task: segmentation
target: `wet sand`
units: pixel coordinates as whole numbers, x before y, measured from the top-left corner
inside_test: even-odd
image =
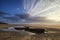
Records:
[[[60,40],[60,33],[46,33],[42,34],[30,35],[26,33],[20,32],[16,32],[12,31],[8,32],[10,31],[0,31],[0,40]]]

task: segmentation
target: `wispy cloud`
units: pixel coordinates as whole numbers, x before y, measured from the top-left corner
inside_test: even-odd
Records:
[[[30,14],[19,14],[11,15],[7,13],[1,12],[0,13],[1,17],[0,15],[0,22],[4,22],[11,23],[21,23],[34,22],[40,22],[45,20],[45,18],[43,17],[34,17],[30,18],[29,15]]]

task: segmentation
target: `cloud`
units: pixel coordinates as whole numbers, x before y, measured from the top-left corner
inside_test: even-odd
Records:
[[[20,23],[27,22],[25,20],[30,16],[27,14],[18,14],[12,15],[8,13],[2,12],[0,12],[0,22],[4,22],[11,23]]]
[[[0,22],[13,23],[19,23],[17,24],[22,23],[29,23],[40,22],[38,23],[45,22],[50,22],[48,21],[47,21],[45,17],[30,17],[30,15],[25,13],[26,14],[22,13],[24,14],[19,14],[11,15],[7,13],[1,12],[0,13],[1,17],[0,15]]]
[[[14,22],[18,21],[19,18],[15,16],[8,13],[2,12],[0,12],[0,22]]]
[[[25,13],[22,13],[18,14],[14,14],[17,16],[22,19],[26,19],[29,18],[29,14]]]

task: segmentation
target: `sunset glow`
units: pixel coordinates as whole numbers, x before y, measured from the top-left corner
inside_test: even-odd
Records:
[[[60,10],[56,10],[58,11],[52,12],[49,16],[48,14],[47,19],[55,21],[60,21]]]

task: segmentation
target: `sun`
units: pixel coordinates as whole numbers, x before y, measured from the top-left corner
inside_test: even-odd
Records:
[[[57,10],[53,12],[48,15],[47,18],[48,20],[59,21],[60,21],[60,10]]]

